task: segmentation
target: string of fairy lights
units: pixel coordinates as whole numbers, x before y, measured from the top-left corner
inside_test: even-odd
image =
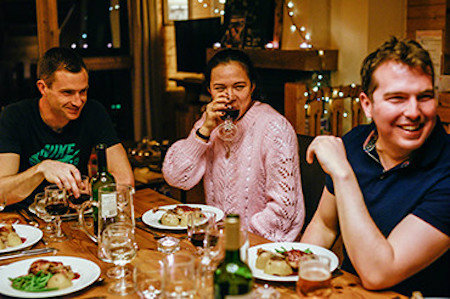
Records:
[[[356,84],[352,83],[349,90],[344,91],[345,87],[333,88],[330,96],[325,96],[324,93],[325,93],[323,89],[318,87],[317,85],[312,88],[311,91],[305,91],[303,95],[307,99],[304,107],[306,114],[310,106],[311,102],[319,101],[323,103],[323,114],[328,114],[328,110],[326,108],[326,104],[331,105],[334,100],[341,100],[345,98],[349,98],[356,103],[359,103],[360,100],[358,96],[359,90],[358,86]],[[349,112],[345,109],[342,115],[345,119],[349,116]]]
[[[297,25],[296,18],[296,7],[293,1],[291,0],[283,0],[284,5],[286,6],[291,24],[290,28],[291,32],[296,32],[299,34],[300,38],[300,43],[299,47],[304,49],[308,49],[312,48],[311,39],[311,34],[307,31],[305,26],[301,26]]]

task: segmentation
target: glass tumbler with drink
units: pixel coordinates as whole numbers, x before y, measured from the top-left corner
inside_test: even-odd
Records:
[[[302,296],[314,296],[322,298],[328,297],[331,293],[331,276],[330,265],[331,261],[329,257],[325,256],[311,254],[313,255],[305,255],[301,257],[298,263],[299,267],[299,277],[296,285],[297,293]]]

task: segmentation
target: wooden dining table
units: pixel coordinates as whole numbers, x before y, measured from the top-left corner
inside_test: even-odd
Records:
[[[58,243],[54,242],[46,244],[39,242],[33,248],[39,248],[47,246],[56,248],[59,251],[54,255],[63,256],[71,256],[83,258],[95,262],[101,269],[101,279],[82,290],[63,296],[67,298],[102,299],[109,298],[139,298],[136,293],[125,296],[116,296],[108,293],[108,284],[112,281],[104,274],[112,265],[102,261],[97,256],[97,244],[92,241],[80,230],[76,230],[71,227],[76,220],[71,221],[64,221],[62,225],[63,231],[69,236],[68,240]],[[344,271],[337,271],[334,276],[331,282],[332,286],[332,292],[329,298],[408,298],[392,291],[370,291],[363,288],[358,277]],[[136,192],[134,198],[135,216],[140,217],[147,211],[153,208],[164,205],[180,203],[178,201],[158,193],[150,189],[143,189]],[[139,228],[136,229],[136,237],[139,248],[137,259],[149,252],[157,250],[157,244],[154,234],[159,235],[163,234],[178,237],[182,237],[186,236],[186,231],[164,231],[158,230],[148,227],[155,234]],[[256,279],[255,286],[263,286],[267,284],[280,292],[282,298],[299,298],[295,291],[295,282],[280,282],[264,281]],[[270,241],[249,232],[249,241],[251,246],[270,242]],[[21,219],[23,223],[26,223],[25,218],[14,212],[5,213],[4,212],[0,214],[0,223],[2,218],[17,217]],[[180,243],[182,250],[189,250],[193,246],[184,237]],[[0,266],[28,258],[30,257],[4,260],[0,262]],[[51,254],[38,255],[38,257],[52,256]],[[39,221],[40,228],[46,223]]]

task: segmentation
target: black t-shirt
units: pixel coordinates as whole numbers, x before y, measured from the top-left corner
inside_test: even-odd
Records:
[[[57,133],[44,123],[39,112],[38,99],[26,99],[5,107],[0,116],[0,153],[16,153],[20,155],[20,165],[19,172],[22,172],[46,159],[50,159],[72,164],[76,166],[82,174],[87,174],[87,166],[92,148],[99,143],[104,143],[109,147],[120,142],[114,130],[112,122],[104,107],[97,101],[89,99],[86,103],[78,119],[69,122],[63,129],[61,133]]]

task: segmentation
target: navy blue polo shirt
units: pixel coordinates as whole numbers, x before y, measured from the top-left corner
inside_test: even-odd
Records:
[[[376,128],[374,124],[357,127],[343,137],[348,159],[356,176],[368,210],[373,220],[386,238],[399,222],[409,214],[415,215],[449,236],[450,210],[450,136],[446,133],[438,119],[434,129],[422,147],[414,152],[408,160],[387,171],[383,169],[374,145],[376,141]],[[421,291],[424,296],[450,296],[450,276],[449,251],[428,267],[392,288],[393,290],[409,296],[414,291]],[[344,247],[343,269],[356,274]],[[334,189],[331,177],[327,175],[326,186],[329,192],[334,194]],[[412,251],[421,244],[411,244]]]

